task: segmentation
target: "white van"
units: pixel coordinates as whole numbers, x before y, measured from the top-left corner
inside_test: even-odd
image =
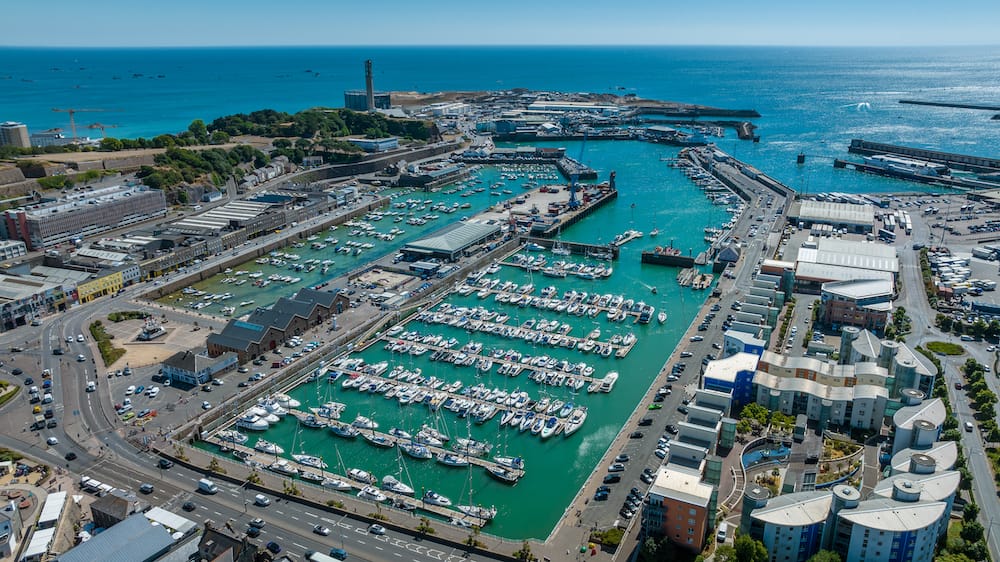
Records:
[[[86,386],[86,392],[94,392],[96,389],[96,385],[95,381],[89,381]]]
[[[214,482],[208,479],[204,478],[198,481],[198,489],[203,492],[207,494],[214,494],[218,492],[218,489]]]
[[[716,536],[717,543],[720,544],[724,543],[726,541],[728,532],[728,523],[722,521],[719,525]]]

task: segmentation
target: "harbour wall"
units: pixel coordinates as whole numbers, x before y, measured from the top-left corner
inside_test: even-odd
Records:
[[[865,155],[892,154],[945,164],[951,168],[976,172],[995,172],[1000,171],[1000,159],[991,158],[930,150],[904,146],[873,142],[860,139],[852,139],[848,149],[850,153]]]

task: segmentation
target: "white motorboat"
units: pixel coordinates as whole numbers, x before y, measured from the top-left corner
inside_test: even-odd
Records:
[[[665,323],[667,319],[667,313],[662,311],[657,314],[657,319],[660,324],[661,324]]]
[[[382,483],[382,488],[392,492],[404,495],[413,496],[415,492],[413,488],[401,482],[391,475],[383,476]]]
[[[322,486],[333,489],[339,491],[347,491],[352,489],[351,484],[339,479],[328,478],[323,480]]]
[[[278,445],[269,441],[263,439],[259,439],[254,446],[254,449],[268,454],[279,455],[284,453],[284,449]]]
[[[451,506],[452,504],[451,500],[447,497],[437,493],[432,490],[428,490],[424,495],[422,499],[424,503],[445,507]]]
[[[497,515],[497,509],[494,505],[488,508],[481,506],[459,505],[455,508],[464,514],[486,520],[491,520]]]
[[[293,454],[292,456],[295,461],[305,466],[316,468],[324,469],[328,467],[328,464],[324,462],[320,457],[306,454]]]
[[[458,467],[467,467],[470,463],[468,459],[451,453],[441,452],[436,457],[437,461],[447,466]]]
[[[494,462],[502,466],[515,470],[524,470],[524,459],[520,457],[498,456],[493,458]]]
[[[236,426],[243,429],[255,431],[263,431],[269,428],[270,424],[254,414],[248,412],[239,418],[236,422]]]
[[[575,409],[566,421],[565,423],[563,432],[564,436],[568,437],[581,427],[587,416],[587,408],[582,406]]]
[[[352,479],[356,481],[368,484],[376,484],[376,478],[370,473],[364,470],[355,468],[350,468],[348,472],[347,476]]]
[[[399,442],[399,448],[410,456],[419,459],[429,459],[433,457],[433,454],[429,448],[422,444],[414,442]]]
[[[235,430],[225,430],[218,433],[217,437],[221,440],[227,442],[239,444],[244,444],[248,440],[248,436]]]
[[[297,408],[301,406],[301,402],[287,395],[287,394],[280,393],[272,396],[272,400],[280,406],[287,409],[292,409]]]
[[[351,425],[357,428],[362,429],[378,429],[379,424],[371,419],[361,415],[358,415],[352,423]]]
[[[299,470],[293,466],[285,459],[281,459],[269,465],[268,469],[274,472],[290,476],[295,476],[299,474]]]
[[[361,489],[357,495],[359,499],[367,500],[377,502],[387,501],[388,497],[375,487],[371,486],[366,486]]]

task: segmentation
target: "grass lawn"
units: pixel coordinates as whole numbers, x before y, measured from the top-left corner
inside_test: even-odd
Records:
[[[954,356],[964,354],[964,348],[958,344],[947,342],[934,341],[926,344],[926,348],[935,353]]]

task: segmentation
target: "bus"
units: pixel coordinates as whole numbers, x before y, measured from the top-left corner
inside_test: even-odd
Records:
[[[885,241],[890,243],[895,242],[896,238],[895,233],[885,229],[878,229],[878,238]]]

